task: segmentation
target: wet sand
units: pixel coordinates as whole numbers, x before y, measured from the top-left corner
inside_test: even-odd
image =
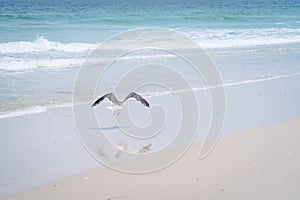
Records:
[[[300,81],[299,76],[295,76],[253,83],[230,86],[226,87],[226,115],[223,133],[221,138],[213,152],[204,160],[198,160],[198,153],[207,127],[200,128],[196,142],[182,158],[173,165],[159,172],[142,175],[133,175],[117,172],[102,166],[88,154],[81,144],[76,131],[71,108],[55,108],[43,113],[0,119],[1,134],[0,144],[1,163],[0,167],[1,183],[0,191],[1,199],[65,199],[69,198],[78,199],[112,199],[116,198],[139,199],[220,199],[224,198],[241,199],[298,199],[300,194],[296,189],[300,182],[299,171],[299,129],[300,123],[299,90],[298,86]],[[196,91],[199,98],[201,107],[202,124],[209,122],[209,107],[203,90]],[[103,131],[109,134],[118,134],[118,128],[111,128]],[[134,159],[129,161],[121,157],[120,161],[130,165],[135,163]],[[147,100],[153,102],[162,97],[157,96]],[[98,107],[100,113],[107,107]],[[167,152],[161,155],[162,159],[168,156]],[[149,149],[154,149],[156,144],[152,144]],[[107,125],[112,122],[107,121]]]

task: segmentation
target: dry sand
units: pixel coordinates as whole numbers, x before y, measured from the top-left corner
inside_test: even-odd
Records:
[[[143,200],[188,199],[192,200],[207,199],[227,199],[248,200],[260,199],[264,200],[286,199],[293,200],[300,199],[300,193],[299,189],[300,181],[300,147],[299,143],[300,139],[300,118],[278,123],[222,137],[213,152],[205,160],[198,160],[197,154],[201,143],[195,143],[184,156],[171,166],[158,172],[154,173],[139,175],[135,175],[117,172],[105,167],[100,167],[94,170],[71,177],[64,180],[29,191],[2,198],[4,200],[35,200],[70,199],[75,200],[79,199],[100,200],[116,199],[125,200],[130,199]]]

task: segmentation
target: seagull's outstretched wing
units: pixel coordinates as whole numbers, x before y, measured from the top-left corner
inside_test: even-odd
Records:
[[[137,99],[136,100],[141,102],[144,106],[150,107],[149,103],[141,96],[138,94],[134,92],[131,92],[124,100],[122,103],[126,101],[131,98]]]
[[[119,105],[120,103],[113,93],[109,93],[107,94],[106,94],[101,97],[93,103],[92,107],[96,106],[98,104],[106,98],[108,99],[113,103]]]

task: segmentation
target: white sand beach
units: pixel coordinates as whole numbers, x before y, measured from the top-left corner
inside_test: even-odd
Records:
[[[197,141],[188,152],[183,157],[170,167],[155,173],[135,175],[117,172],[105,167],[99,167],[95,169],[25,192],[2,198],[3,200],[68,199],[146,199],[233,199],[298,199],[300,196],[298,189],[300,177],[300,155],[299,157],[300,148],[298,143],[300,138],[299,130],[300,128],[300,118],[294,119],[269,125],[235,134],[222,137],[218,144],[210,156],[203,160],[199,160],[197,156],[200,144]]]
[[[211,0],[87,0],[0,0],[0,200],[224,200],[300,200],[300,195],[300,34],[300,0]],[[113,92],[119,101],[114,101],[119,109],[115,112],[111,111],[116,107],[106,99],[96,106],[91,106],[99,97]],[[142,98],[124,100],[130,92],[137,92]]]
[[[229,86],[225,87],[227,96],[225,125],[222,136],[211,154],[203,160],[198,160],[198,154],[204,137],[205,127],[199,129],[198,137],[190,149],[177,161],[172,165],[162,170],[152,173],[136,175],[118,172],[101,165],[84,149],[77,134],[72,113],[71,107],[50,109],[46,112],[2,119],[0,120],[1,134],[1,185],[1,199],[33,200],[38,199],[202,199],[298,199],[300,194],[297,189],[300,182],[299,138],[300,118],[300,111],[298,106],[299,94],[299,76],[293,76]],[[118,128],[110,128],[103,129],[104,134],[119,134]],[[119,162],[123,162],[133,165],[138,162],[134,160],[127,160],[121,156]],[[133,114],[142,117],[143,112],[133,106]],[[195,91],[200,99],[205,100],[204,90]],[[200,104],[204,115],[209,116],[209,108]],[[150,102],[168,97],[156,96],[147,100]],[[159,158],[168,158],[170,152],[163,152]],[[145,146],[146,151],[154,149],[156,144]],[[107,112],[104,104],[97,112]],[[126,143],[119,142],[123,149],[129,148]]]

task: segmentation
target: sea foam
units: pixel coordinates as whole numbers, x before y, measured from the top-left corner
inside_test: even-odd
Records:
[[[60,69],[72,67],[78,67],[82,65],[89,54],[100,45],[100,41],[95,43],[88,43],[78,42],[64,43],[56,41],[51,41],[44,37],[38,37],[33,41],[19,41],[3,43],[0,43],[0,71],[9,72],[31,71],[36,69],[41,70],[45,69],[49,70],[54,69]],[[208,49],[229,48],[248,47],[249,51],[260,51],[259,45],[273,45],[293,43],[300,43],[300,29],[294,28],[257,28],[255,29],[207,29],[185,30],[181,30],[185,35],[199,44],[199,46],[210,51],[212,51]],[[157,54],[146,54],[130,55],[120,58],[123,60],[133,62],[138,59],[149,59],[170,58],[175,56],[173,55],[164,55],[158,52]],[[229,50],[225,52],[233,52]],[[97,58],[98,60],[103,58]]]
[[[181,32],[185,34],[188,37],[198,42],[201,47],[206,48],[215,48],[234,47],[255,46],[259,45],[282,44],[287,43],[300,42],[300,29],[294,28],[254,28],[250,29],[208,29],[182,30]],[[59,51],[73,53],[77,53],[94,50],[101,42],[100,40],[98,43],[88,43],[78,42],[64,43],[56,41],[51,41],[44,37],[38,37],[33,41],[17,41],[4,43],[0,43],[0,54],[6,54],[40,52],[55,51]]]
[[[295,43],[300,42],[300,29],[284,28],[256,28],[254,29],[210,29],[193,31],[189,31],[186,33],[188,37],[190,37],[196,41],[202,48],[220,48],[243,47],[254,47],[264,45],[273,45],[280,44]]]
[[[94,49],[97,45],[98,44],[86,43],[79,43],[81,42],[75,43],[76,42],[70,43],[63,43],[59,42],[51,41],[43,37],[38,37],[33,41],[20,41],[14,42],[0,43],[0,53],[4,54],[5,53],[21,53],[40,52],[53,51],[74,52],[76,53],[81,52],[88,51]]]

